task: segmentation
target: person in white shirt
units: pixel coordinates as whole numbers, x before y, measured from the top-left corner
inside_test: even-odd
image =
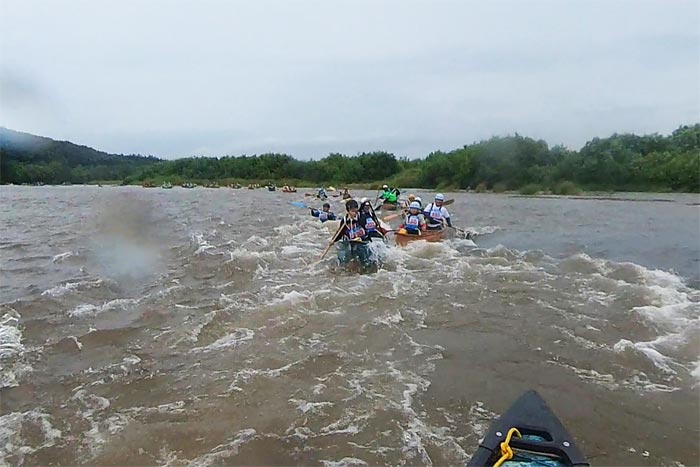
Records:
[[[443,193],[439,193],[434,197],[434,202],[430,203],[423,208],[423,213],[427,223],[428,230],[439,230],[443,228],[445,223],[448,227],[452,227],[450,215],[446,208],[443,205],[445,199]]]

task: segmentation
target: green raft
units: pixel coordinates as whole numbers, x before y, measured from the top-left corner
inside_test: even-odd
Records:
[[[510,467],[533,467],[586,466],[590,465],[560,421],[536,391],[528,391],[521,396],[500,418],[493,423],[468,464],[471,467],[497,466]],[[503,442],[509,447],[504,449]]]

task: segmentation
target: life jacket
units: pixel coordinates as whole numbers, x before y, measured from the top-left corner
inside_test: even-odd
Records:
[[[413,214],[408,213],[404,223],[404,227],[409,234],[418,234],[420,231],[420,214],[413,215]]]
[[[361,239],[365,237],[366,233],[364,229],[360,224],[360,218],[356,219],[351,219],[346,215],[344,219],[345,228],[344,235],[347,239],[352,240]]]
[[[335,220],[336,218],[335,214],[331,211],[325,212],[321,210],[322,211],[318,211],[318,216],[322,223],[323,222],[330,220]]]
[[[369,213],[363,213],[360,217],[360,222],[367,234],[377,232],[378,224],[374,217]]]
[[[427,215],[427,221],[429,226],[432,227],[442,226],[443,222],[442,207],[439,207],[433,203],[429,203],[431,204],[427,205],[424,211]]]

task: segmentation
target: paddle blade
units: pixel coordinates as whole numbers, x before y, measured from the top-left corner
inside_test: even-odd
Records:
[[[301,208],[307,208],[308,206],[301,202],[290,202],[290,204],[296,207]]]
[[[446,206],[449,205],[453,204],[455,200],[453,199],[449,199],[447,200],[442,204]]]

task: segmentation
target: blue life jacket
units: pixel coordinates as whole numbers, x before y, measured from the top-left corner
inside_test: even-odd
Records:
[[[360,217],[360,223],[366,232],[368,234],[378,232],[377,228],[378,226],[377,222],[374,218],[370,213],[363,213]]]
[[[420,214],[414,215],[409,213],[404,223],[404,227],[408,233],[414,234],[418,234],[420,231]]]
[[[336,220],[336,215],[332,212],[331,211],[325,212],[321,210],[318,210],[314,209],[311,214],[315,217],[319,218],[320,221],[323,222],[330,220]]]

